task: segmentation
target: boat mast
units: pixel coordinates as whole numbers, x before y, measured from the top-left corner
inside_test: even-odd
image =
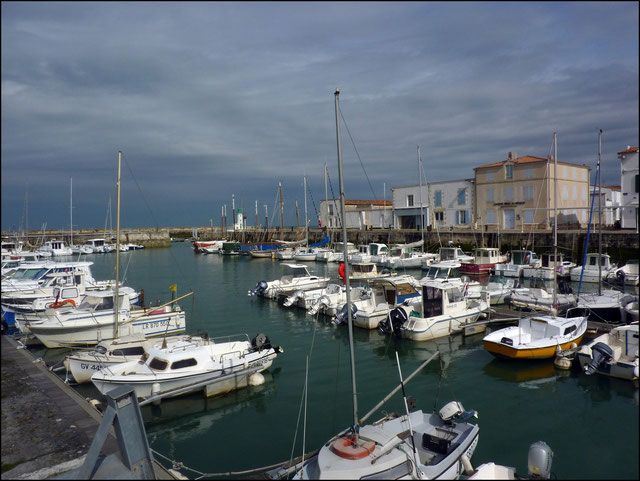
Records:
[[[602,295],[602,249],[602,208],[601,201],[602,203],[601,180],[601,176],[598,176],[598,207],[599,211],[598,226],[598,296]],[[598,170],[601,162],[601,140],[603,131],[599,128],[598,143]]]
[[[557,278],[557,224],[558,220],[557,209],[557,177],[558,173],[557,160],[557,132],[553,132],[554,144],[554,252],[553,277],[554,281],[553,296],[552,308],[555,312],[557,316],[557,291],[558,287]]]
[[[118,337],[118,329],[120,301],[119,296],[119,276],[120,244],[120,189],[121,167],[121,159],[122,155],[121,151],[118,151],[117,185],[117,204],[116,227],[116,244],[115,263],[116,261],[115,270],[115,287],[114,289],[115,305],[114,339]]]
[[[70,178],[70,243],[72,247],[73,245],[73,216],[72,211],[73,207],[72,194],[72,178]]]
[[[422,187],[422,166],[420,152],[420,147],[418,144],[417,149],[418,160],[419,174],[419,190],[420,208],[421,238],[422,242],[421,247],[422,252],[424,252],[424,217],[423,210]]]
[[[355,428],[358,424],[358,412],[356,382],[355,364],[353,334],[353,322],[351,308],[350,283],[349,276],[350,272],[347,251],[347,243],[348,241],[345,214],[345,201],[341,147],[339,121],[339,89],[334,92],[335,102],[336,135],[337,145],[339,184],[340,208],[342,223],[343,247],[343,260],[345,268],[345,276],[346,298],[348,326],[350,353],[352,384],[353,414],[353,425],[355,438],[355,442],[358,443],[358,432]]]
[[[327,181],[328,175],[328,169],[326,160],[325,159],[324,174],[324,179],[325,201],[325,206],[327,210],[327,215],[325,219],[327,220],[326,224],[324,225],[327,227],[330,237],[330,242],[333,242],[333,239],[331,239],[331,232],[328,226],[328,217],[329,219],[328,210],[328,186]]]
[[[307,250],[309,246],[309,224],[308,220],[307,201],[307,179],[306,174],[303,178],[304,188],[304,199],[305,221],[306,244]]]
[[[280,229],[283,230],[283,222],[284,224],[283,217],[283,209],[284,209],[283,205],[283,201],[282,186],[280,180],[278,184],[279,186],[280,208]]]

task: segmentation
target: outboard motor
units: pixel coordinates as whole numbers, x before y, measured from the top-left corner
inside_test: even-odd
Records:
[[[321,309],[326,308],[330,303],[330,299],[325,295],[324,295],[319,298],[308,312],[311,315],[316,315],[320,310]]]
[[[624,271],[621,269],[619,269],[616,273],[616,279],[620,284],[624,284],[626,275]]]
[[[606,344],[598,342],[591,348],[592,354],[592,358],[591,362],[584,367],[585,374],[590,375],[596,372],[599,367],[605,363],[613,359],[614,354],[612,348]]]
[[[542,441],[538,441],[530,446],[528,456],[528,474],[531,479],[550,479],[551,475],[551,468],[553,456],[553,452],[549,446]]]
[[[392,334],[397,337],[401,337],[401,327],[408,319],[407,315],[405,310],[400,307],[396,307],[390,311],[386,319],[379,324],[379,328],[380,332],[385,334],[392,335]]]
[[[285,299],[283,303],[283,306],[288,307],[292,306],[297,300],[303,298],[304,294],[303,291],[299,290],[297,291],[296,291],[290,296]]]
[[[348,305],[345,303],[340,311],[336,315],[335,319],[333,321],[334,325],[346,324],[348,321]],[[351,309],[352,319],[354,318],[356,313],[358,309],[355,304],[351,303]]]
[[[263,280],[260,280],[253,289],[249,291],[248,295],[251,296],[257,295],[262,296],[266,290],[268,286],[267,282]]]
[[[251,341],[251,345],[254,349],[258,350],[269,349],[271,348],[271,344],[269,339],[264,333],[258,333]]]
[[[438,414],[444,423],[448,424],[452,424],[456,421],[464,422],[473,418],[477,418],[479,414],[475,411],[465,411],[461,403],[457,401],[451,401],[441,408]]]

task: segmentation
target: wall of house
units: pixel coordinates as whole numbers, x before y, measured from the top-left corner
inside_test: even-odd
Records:
[[[619,154],[621,165],[621,187],[622,197],[621,220],[622,228],[629,229],[638,229],[638,215],[639,195],[638,191],[639,159],[638,152],[630,153]]]

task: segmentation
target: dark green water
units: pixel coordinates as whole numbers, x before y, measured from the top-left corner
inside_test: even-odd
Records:
[[[279,278],[283,271],[277,260],[213,255],[195,255],[189,243],[176,243],[170,248],[123,253],[121,257],[127,285],[144,289],[147,303],[170,299],[169,284],[178,283],[178,294],[193,290],[196,295],[180,303],[187,313],[187,332],[207,331],[212,337],[246,332],[251,337],[262,331],[285,350],[266,374],[266,384],[208,400],[199,395],[165,401],[158,407],[143,407],[147,433],[153,449],[202,472],[213,473],[242,470],[273,464],[291,457],[305,379],[305,364],[309,360],[307,417],[305,451],[318,448],[339,430],[349,426],[353,418],[347,329],[316,320],[299,309],[285,309],[273,301],[246,296],[259,280]],[[479,411],[480,441],[472,461],[474,466],[490,461],[517,467],[517,472],[526,473],[528,445],[542,439],[554,450],[553,473],[560,479],[638,479],[638,389],[629,382],[597,376],[588,377],[578,371],[557,371],[551,362],[529,363],[499,361],[482,348],[482,336],[448,338],[438,343],[393,340],[358,328],[354,329],[359,415],[363,415],[399,383],[394,353],[397,349],[405,377],[438,348],[443,352],[443,364],[435,360],[407,385],[407,393],[415,398],[417,407],[427,411],[438,409],[450,400],[460,400],[465,408]],[[94,262],[93,275],[99,279],[113,278],[113,255],[86,256]],[[308,263],[311,272],[337,277],[337,264]],[[388,411],[402,411],[402,398],[397,395],[381,409]],[[302,454],[302,417],[293,455]],[[99,397],[93,387],[81,387],[83,396]],[[62,352],[39,352],[48,362]],[[370,419],[380,418],[382,411]]]

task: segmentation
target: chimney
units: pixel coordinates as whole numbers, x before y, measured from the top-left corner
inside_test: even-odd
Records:
[[[510,152],[512,151],[508,152],[508,156],[507,160],[514,161],[517,159],[517,155],[516,152]]]

